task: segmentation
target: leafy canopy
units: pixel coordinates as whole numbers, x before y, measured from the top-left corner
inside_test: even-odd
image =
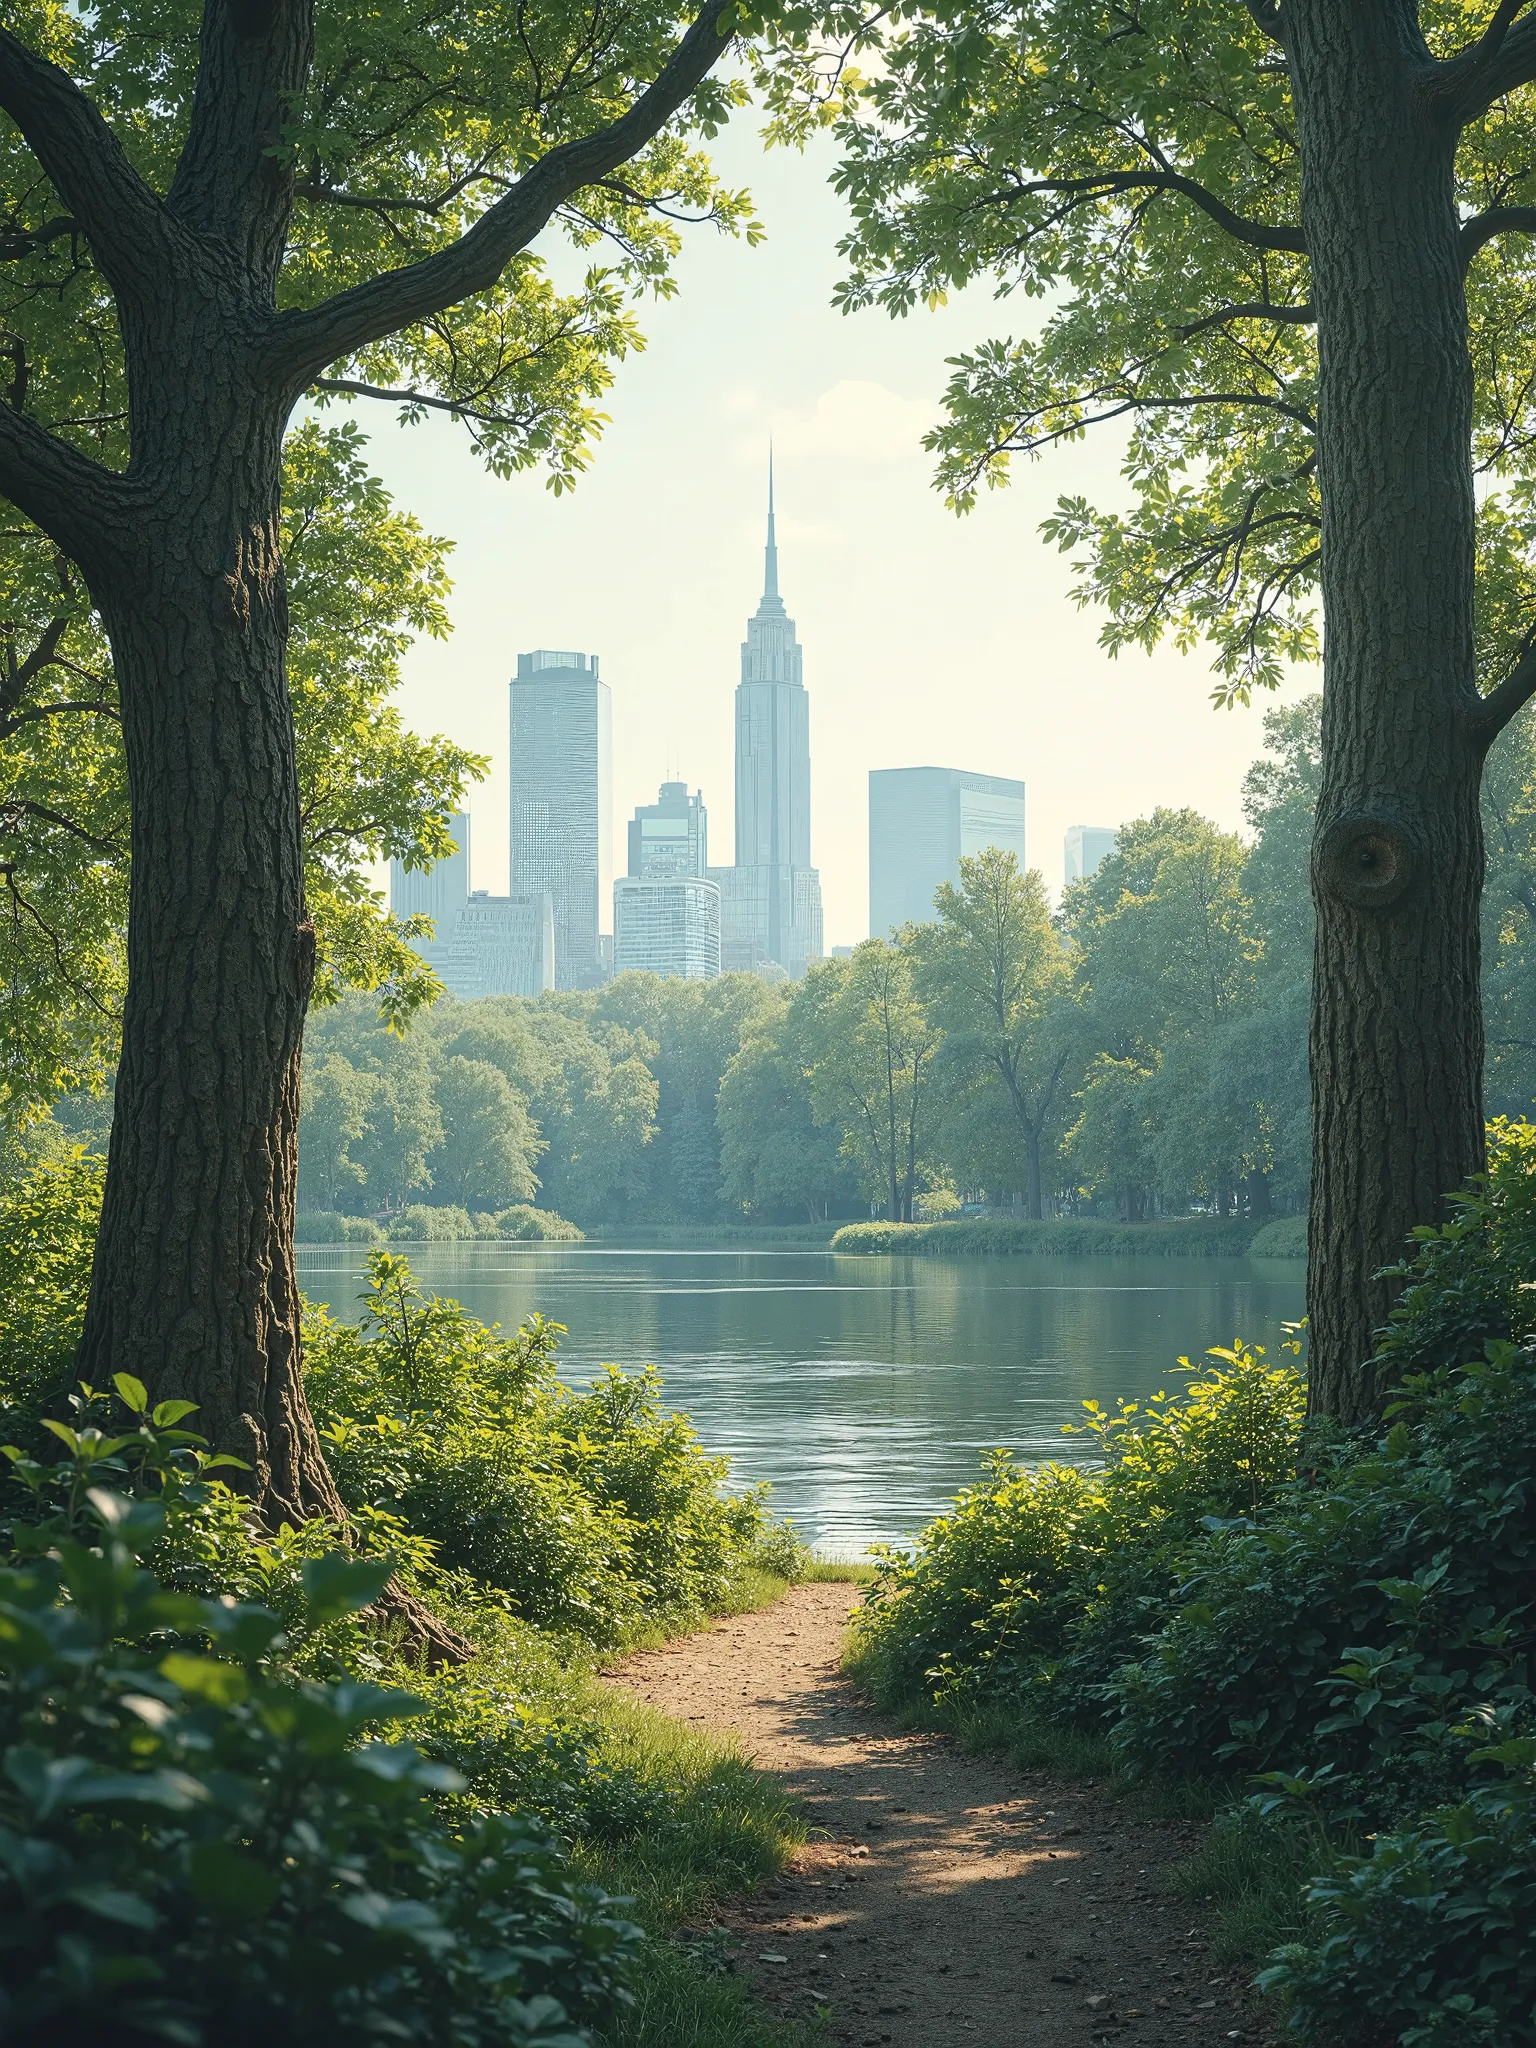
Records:
[[[903,314],[985,277],[1003,300],[1039,300],[1037,315],[952,360],[943,421],[928,435],[940,485],[958,510],[1008,481],[1012,461],[1106,425],[1124,438],[1128,510],[1065,495],[1043,530],[1076,558],[1078,601],[1103,605],[1107,648],[1208,641],[1216,652],[1218,703],[1279,682],[1287,662],[1317,657],[1316,347],[1300,218],[1298,149],[1285,62],[1245,8],[1212,0],[1146,0],[1133,7],[1087,0],[931,0],[867,15],[850,8],[830,24],[845,40],[832,44],[803,11],[780,31],[777,132],[793,139],[829,122],[844,153],[836,180],[853,210],[840,303]],[[1485,677],[1505,667],[1530,618],[1532,523],[1532,257],[1528,241],[1536,99],[1528,86],[1499,101],[1461,134],[1458,199],[1467,222],[1469,335],[1475,374],[1474,457],[1479,473],[1479,656]],[[1492,10],[1471,0],[1431,0],[1418,11],[1434,54],[1443,57],[1478,39]],[[872,46],[879,59],[862,74],[850,60]]]

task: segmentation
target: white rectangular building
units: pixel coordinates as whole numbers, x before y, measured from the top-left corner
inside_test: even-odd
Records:
[[[713,881],[695,875],[621,877],[614,887],[614,972],[639,971],[677,978],[714,979],[721,973],[721,891]]]
[[[1064,879],[1067,884],[1092,876],[1106,857],[1114,851],[1117,834],[1113,828],[1099,828],[1075,825],[1068,828],[1064,841]]]
[[[1025,865],[1025,784],[1018,780],[940,767],[871,770],[869,777],[869,892],[871,936],[886,938],[907,923],[932,921],[934,895],[941,884],[958,880],[959,860],[992,847],[1015,854],[1022,871]]]

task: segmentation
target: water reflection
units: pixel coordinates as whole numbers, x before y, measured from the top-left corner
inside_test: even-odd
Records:
[[[691,1413],[706,1444],[732,1455],[738,1479],[772,1481],[775,1505],[822,1549],[842,1556],[914,1531],[975,1476],[980,1451],[1004,1444],[1028,1458],[1085,1456],[1081,1441],[1059,1434],[1087,1399],[1141,1398],[1171,1382],[1177,1357],[1240,1336],[1275,1347],[1282,1323],[1303,1314],[1303,1273],[1299,1262],[1153,1259],[876,1260],[807,1253],[625,1251],[598,1246],[543,1247],[479,1243],[405,1248],[422,1283],[509,1327],[536,1309],[569,1326],[561,1377],[579,1383],[602,1362],[661,1368],[669,1401]],[[355,1317],[365,1255],[360,1247],[301,1247],[304,1290],[342,1317]]]

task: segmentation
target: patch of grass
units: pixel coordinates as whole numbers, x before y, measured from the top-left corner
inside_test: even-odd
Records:
[[[877,1569],[871,1564],[856,1561],[815,1559],[797,1572],[795,1583],[840,1583],[867,1584],[873,1582]]]
[[[719,1899],[747,1890],[782,1868],[790,1853],[806,1839],[805,1823],[791,1802],[748,1763],[733,1738],[705,1733],[627,1696],[609,1690],[596,1704],[601,1759],[658,1791],[655,1819],[609,1847],[587,1842],[579,1852],[601,1884],[635,1899],[636,1918],[655,1932],[695,1920]]]
[[[1345,1854],[1358,1853],[1358,1843],[1339,1843],[1318,1823],[1266,1820],[1242,1805],[1219,1816],[1203,1846],[1175,1867],[1170,1888],[1183,1900],[1216,1908],[1211,1960],[1221,1964],[1256,1965],[1283,1943],[1319,1941],[1324,1931],[1322,1915],[1307,1906],[1303,1894],[1309,1880],[1332,1869]]]
[[[647,1951],[635,1990],[635,2004],[616,2026],[597,2037],[605,2048],[830,2048],[831,2033],[820,2019],[805,2023],[780,2019],[757,2002],[747,1984],[725,1973],[713,1955],[698,1956],[676,1944],[653,1944]]]

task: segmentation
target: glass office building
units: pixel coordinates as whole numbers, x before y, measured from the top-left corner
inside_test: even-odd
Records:
[[[869,895],[871,936],[886,937],[906,923],[932,921],[934,895],[941,884],[958,880],[959,861],[992,846],[1014,854],[1022,870],[1025,865],[1025,786],[1022,781],[941,767],[927,766],[869,772]]]
[[[541,648],[518,656],[517,674],[510,683],[511,826],[510,843],[511,895],[529,897],[549,894],[553,907],[556,985],[561,988],[592,987],[604,975],[601,918],[612,885],[611,700],[608,685],[600,679],[597,655]]]

